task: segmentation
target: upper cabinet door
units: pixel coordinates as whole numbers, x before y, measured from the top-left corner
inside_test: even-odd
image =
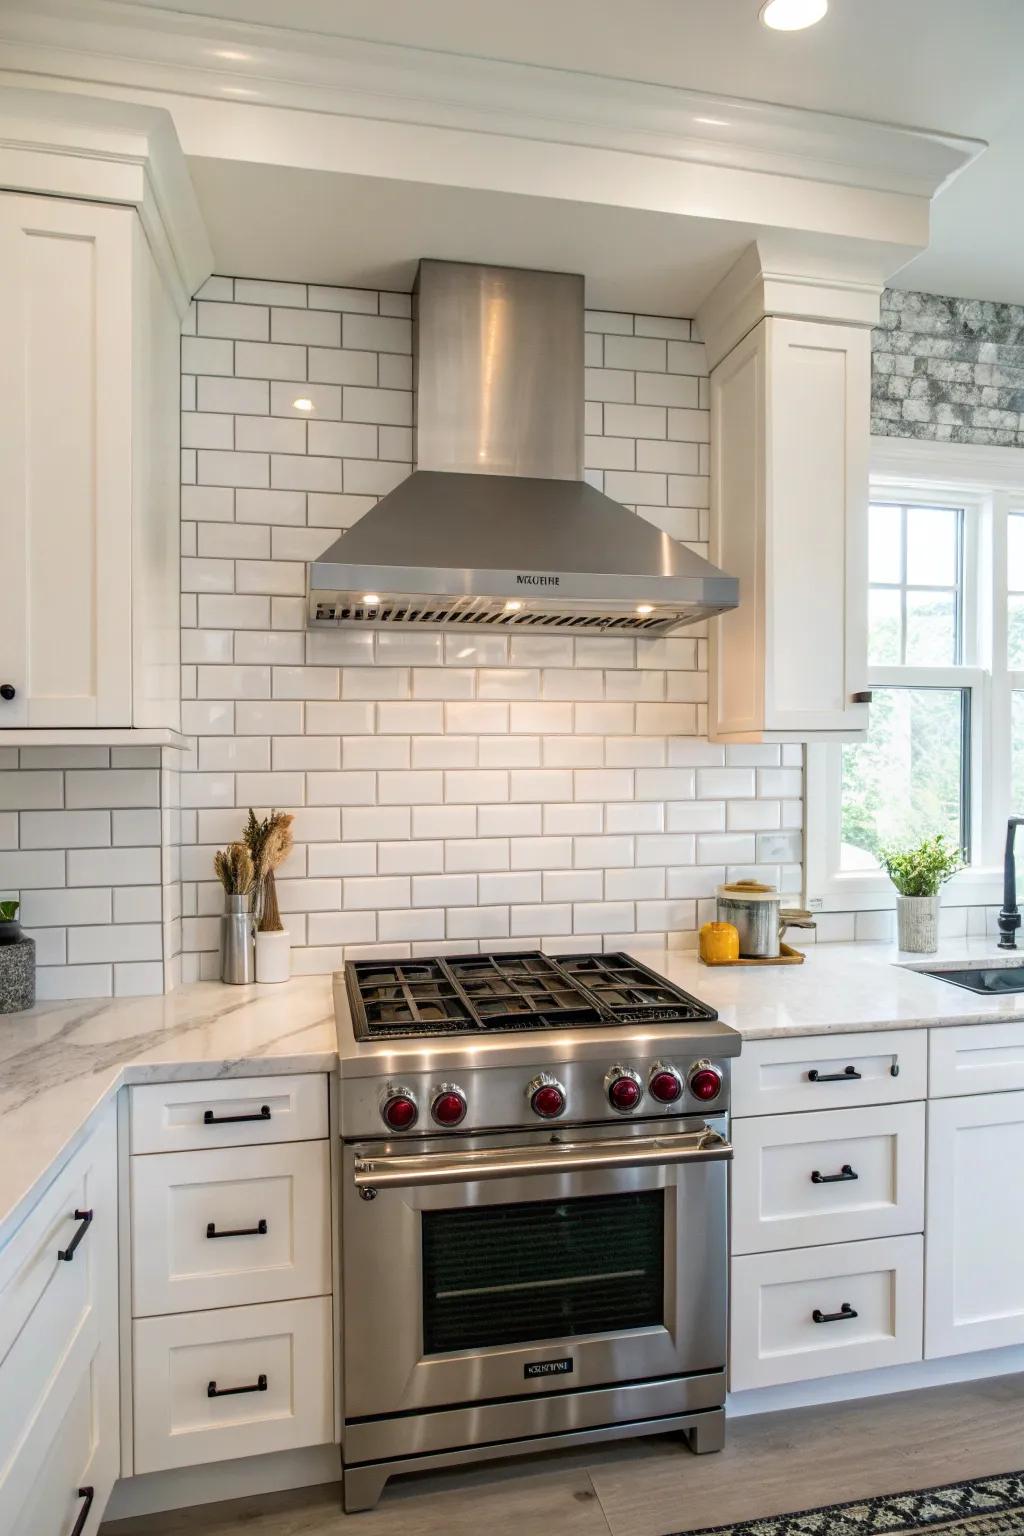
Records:
[[[0,697],[0,726],[57,727],[128,726],[132,724],[131,636],[132,540],[132,209],[55,198],[0,194],[0,539],[4,577],[0,616],[0,684],[15,689],[13,698]]]
[[[713,481],[711,559],[740,580],[740,608],[711,622],[711,675],[710,734],[717,739],[754,741],[859,740],[867,726],[867,705],[856,698],[866,687],[866,555],[868,483],[870,332],[856,326],[767,318],[739,343],[711,373]]]

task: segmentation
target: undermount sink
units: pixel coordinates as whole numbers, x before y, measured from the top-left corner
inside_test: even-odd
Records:
[[[994,995],[1024,992],[1024,961],[1016,961],[1005,965],[974,968],[941,967],[929,968],[919,968],[919,973],[939,979],[976,993]]]

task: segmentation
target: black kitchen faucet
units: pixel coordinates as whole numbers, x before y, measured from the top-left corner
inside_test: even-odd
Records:
[[[1021,917],[1017,901],[1016,888],[1014,842],[1017,827],[1024,824],[1024,817],[1016,816],[1008,818],[1004,860],[1004,886],[1003,905],[997,919],[1000,936],[998,942],[999,948],[1016,949],[1016,930],[1021,926]]]

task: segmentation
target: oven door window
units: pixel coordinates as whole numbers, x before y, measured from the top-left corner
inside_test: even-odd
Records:
[[[598,1333],[613,1333],[664,1323],[664,1193],[661,1189],[598,1197],[422,1211],[424,1354],[431,1354]]]

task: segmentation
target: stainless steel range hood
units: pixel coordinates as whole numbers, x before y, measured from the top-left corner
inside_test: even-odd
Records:
[[[572,275],[424,260],[420,264],[414,298],[414,360],[416,403],[416,469],[310,566],[308,613],[313,626],[549,628],[664,634],[738,605],[738,583],[646,521],[583,481],[583,278]]]

